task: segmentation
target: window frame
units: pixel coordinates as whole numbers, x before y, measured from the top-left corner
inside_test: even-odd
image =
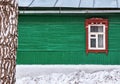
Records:
[[[104,50],[105,48],[106,43],[105,42],[105,38],[106,40],[105,35],[105,25],[103,24],[92,24],[88,25],[88,33],[89,31],[88,36],[88,41],[89,45],[88,43],[88,49],[93,50],[97,50],[95,49],[100,50]],[[93,33],[89,30],[91,30],[91,26],[103,26],[103,32],[93,32]],[[103,35],[103,48],[99,48],[98,45],[98,35]],[[96,39],[96,48],[92,48],[91,45],[91,38]],[[91,37],[91,35],[95,35],[95,37]]]
[[[89,18],[91,19],[86,19],[85,24],[86,28],[85,26],[86,30],[86,53],[93,52],[97,53],[101,52],[108,53],[108,20],[107,19],[99,18]],[[90,38],[91,33],[90,32],[90,27],[93,26],[103,26],[103,33],[100,33],[103,34],[103,39],[104,41],[103,42],[104,48],[90,48],[90,42],[91,36]],[[98,34],[100,34],[99,32],[95,34],[95,33],[93,33],[93,35],[96,34],[94,35],[98,36]],[[97,47],[99,45],[97,43],[99,42],[96,42]],[[98,37],[95,38],[97,39]]]

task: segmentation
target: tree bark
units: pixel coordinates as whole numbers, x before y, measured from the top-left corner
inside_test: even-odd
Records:
[[[0,0],[0,84],[15,84],[15,80],[16,64],[16,57],[17,41],[17,26],[18,12],[18,8],[17,1],[15,0]]]

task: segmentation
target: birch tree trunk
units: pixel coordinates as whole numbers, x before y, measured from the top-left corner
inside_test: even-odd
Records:
[[[0,0],[0,84],[15,84],[15,80],[16,64],[16,57],[17,41],[17,26],[18,12],[18,8],[17,1],[15,0]]]

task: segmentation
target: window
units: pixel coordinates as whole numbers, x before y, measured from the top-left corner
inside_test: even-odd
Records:
[[[89,47],[89,49],[94,50],[98,49],[97,50],[105,49],[105,25],[89,25],[88,29],[89,33],[88,41],[89,45],[88,43]]]
[[[92,19],[87,19],[86,22],[86,53],[91,52],[98,52],[96,53],[101,52],[106,52],[107,54],[108,50],[108,42],[107,37],[108,39],[107,35],[108,37],[107,33],[108,27],[108,20],[100,18],[90,18]]]

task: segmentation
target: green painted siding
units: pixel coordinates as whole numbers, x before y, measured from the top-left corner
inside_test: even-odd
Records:
[[[52,15],[48,14],[40,14],[38,15],[35,14],[31,15],[19,15],[19,28],[18,26],[19,41],[17,57],[17,63],[20,64],[120,64],[120,18],[120,14],[65,14],[67,15],[59,14]],[[86,54],[85,49],[86,45],[85,44],[85,28],[84,23],[86,18],[90,18],[91,17],[98,17],[107,18],[109,21],[109,35],[108,39],[109,43],[108,42],[109,50],[109,51],[107,55],[104,53],[92,53]]]

